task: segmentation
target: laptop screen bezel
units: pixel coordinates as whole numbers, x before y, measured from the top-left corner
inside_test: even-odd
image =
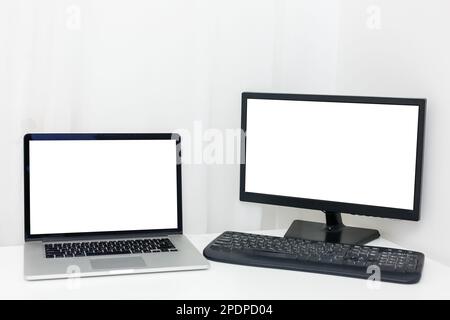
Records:
[[[181,234],[183,230],[182,227],[182,201],[181,158],[181,138],[178,134],[172,133],[122,133],[118,134],[114,133],[37,133],[29,133],[24,136],[24,217],[25,241],[39,241],[77,239],[121,238],[140,236],[151,236],[177,234]],[[66,233],[40,234],[30,234],[30,215],[30,155],[29,151],[30,141],[35,141],[38,140],[45,140],[49,141],[56,140],[176,140],[176,151],[175,155],[177,158],[176,166],[177,202],[177,227],[172,229],[129,230],[92,232]]]

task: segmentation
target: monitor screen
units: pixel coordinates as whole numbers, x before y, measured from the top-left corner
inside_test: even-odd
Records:
[[[31,140],[29,146],[30,198],[30,235],[48,234],[169,229],[177,229],[177,211],[176,140]]]
[[[315,101],[278,100],[272,99],[249,99],[247,101],[246,125],[245,192],[338,202],[363,205],[413,210],[416,172],[416,159],[418,132],[419,106],[407,105]]]

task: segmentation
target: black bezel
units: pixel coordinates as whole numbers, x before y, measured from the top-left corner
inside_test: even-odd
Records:
[[[182,191],[181,168],[181,138],[178,134],[172,133],[76,133],[29,133],[24,136],[24,181],[25,241],[30,241],[39,240],[44,241],[48,240],[77,239],[113,238],[124,237],[130,237],[147,235],[150,236],[159,235],[178,234],[182,234]],[[29,142],[33,140],[176,140],[176,155],[177,159],[176,166],[177,192],[177,228],[171,229],[136,230],[118,231],[70,233],[50,234],[30,234],[30,185],[29,154]]]
[[[284,206],[354,214],[368,216],[418,221],[420,217],[421,185],[422,177],[423,150],[425,117],[426,99],[390,98],[354,96],[318,95],[289,94],[242,92],[242,101],[241,128],[242,129],[241,146],[240,185],[240,200],[242,201]],[[245,191],[246,155],[247,103],[248,99],[291,100],[354,103],[389,104],[402,105],[411,105],[419,107],[416,160],[414,200],[413,210],[375,206],[359,204],[292,197],[248,192]]]

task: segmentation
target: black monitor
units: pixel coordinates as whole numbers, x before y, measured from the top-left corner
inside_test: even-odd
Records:
[[[240,181],[240,201],[321,210],[326,214],[326,224],[298,220],[294,221],[285,236],[314,240],[355,244],[364,244],[380,236],[377,230],[345,226],[342,222],[341,213],[419,221],[425,109],[426,99],[418,99],[317,95],[259,93],[243,92],[242,97],[242,143]]]

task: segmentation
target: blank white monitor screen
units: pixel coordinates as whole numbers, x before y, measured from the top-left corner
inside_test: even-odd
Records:
[[[414,202],[416,156],[419,106],[331,102],[252,99],[247,99],[247,123],[245,191],[255,193],[387,207],[412,210]]]
[[[177,229],[176,140],[32,140],[29,147],[30,159],[30,234],[45,234],[164,229]]]

